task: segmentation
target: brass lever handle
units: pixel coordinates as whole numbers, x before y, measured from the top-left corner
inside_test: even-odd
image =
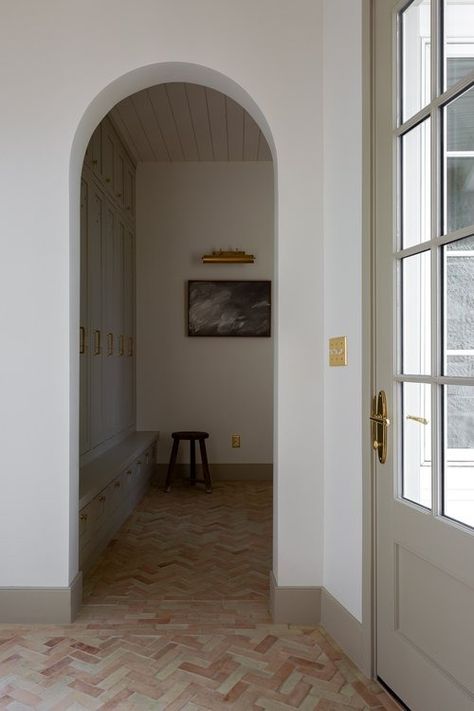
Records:
[[[407,420],[411,420],[421,424],[423,425],[427,425],[429,424],[429,420],[423,417],[419,416],[411,415],[407,415],[406,418]]]
[[[382,425],[386,427],[390,426],[391,423],[389,418],[385,416],[377,414],[372,414],[369,418],[371,421]]]
[[[371,432],[372,448],[378,452],[379,462],[383,464],[386,460],[388,439],[387,434],[387,430],[390,425],[390,420],[387,414],[388,411],[386,393],[382,390],[373,399],[373,411],[369,418],[372,425],[372,434]]]

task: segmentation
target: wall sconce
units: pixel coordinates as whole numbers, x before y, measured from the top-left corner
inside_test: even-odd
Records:
[[[210,254],[206,254],[202,256],[202,263],[221,263],[234,264],[241,263],[250,264],[255,262],[255,256],[251,254],[247,254],[245,251],[237,250],[231,250],[227,251],[220,250],[214,251]]]

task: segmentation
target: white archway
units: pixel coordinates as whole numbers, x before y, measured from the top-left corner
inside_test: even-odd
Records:
[[[70,230],[70,351],[71,355],[70,372],[70,504],[69,512],[70,533],[69,568],[70,580],[74,580],[78,573],[78,503],[79,455],[78,442],[79,420],[79,359],[77,349],[77,335],[79,331],[80,247],[80,181],[85,152],[93,131],[107,113],[119,102],[128,96],[153,85],[170,82],[196,83],[216,90],[228,96],[241,105],[255,120],[265,137],[271,150],[274,169],[274,207],[275,211],[274,230],[275,258],[277,251],[278,223],[277,219],[278,191],[277,168],[277,152],[270,126],[258,105],[242,87],[230,78],[215,70],[200,65],[181,62],[166,62],[141,67],[119,77],[103,89],[87,107],[76,129],[72,143],[69,170]],[[276,310],[278,301],[277,271],[275,268],[274,285],[274,333],[275,345],[273,351],[275,359],[277,332]],[[274,422],[277,403],[276,375],[278,370],[274,368]],[[277,498],[276,485],[277,480],[274,476],[274,510]],[[276,556],[276,538],[274,534],[274,563]],[[274,454],[278,449],[274,441]],[[274,440],[276,435],[276,428],[274,424]]]

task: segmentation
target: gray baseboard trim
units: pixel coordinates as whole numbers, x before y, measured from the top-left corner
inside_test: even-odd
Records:
[[[272,616],[273,622],[277,624],[316,625],[320,624],[321,614],[321,587],[316,586],[312,587],[286,587],[277,585],[273,572],[270,572],[270,611]]]
[[[323,587],[321,599],[321,624],[329,634],[360,669],[364,669],[363,638],[363,631],[362,624],[335,598]]]
[[[6,587],[0,589],[0,623],[39,624],[70,624],[77,615],[82,597],[82,572],[78,574],[69,587],[60,588]]]
[[[215,481],[273,481],[273,464],[251,463],[227,463],[215,464],[210,464],[211,479]],[[168,463],[159,463],[156,467],[156,480],[158,484],[164,484],[168,467]],[[189,477],[189,464],[177,464],[175,468],[174,477],[179,478],[185,478]],[[198,478],[202,478],[201,468],[201,464],[197,462],[196,466]]]

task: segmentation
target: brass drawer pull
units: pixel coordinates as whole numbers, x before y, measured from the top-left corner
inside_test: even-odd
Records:
[[[94,355],[100,355],[101,353],[101,331],[97,329],[94,332]]]
[[[107,333],[108,351],[108,356],[112,356],[114,351],[114,336],[112,332]]]
[[[124,356],[124,336],[122,333],[119,337],[119,354],[120,356]]]
[[[133,337],[129,337],[128,342],[128,356],[131,357],[134,355],[134,341]]]
[[[80,354],[84,354],[86,351],[86,332],[85,327],[81,326],[80,329]]]

